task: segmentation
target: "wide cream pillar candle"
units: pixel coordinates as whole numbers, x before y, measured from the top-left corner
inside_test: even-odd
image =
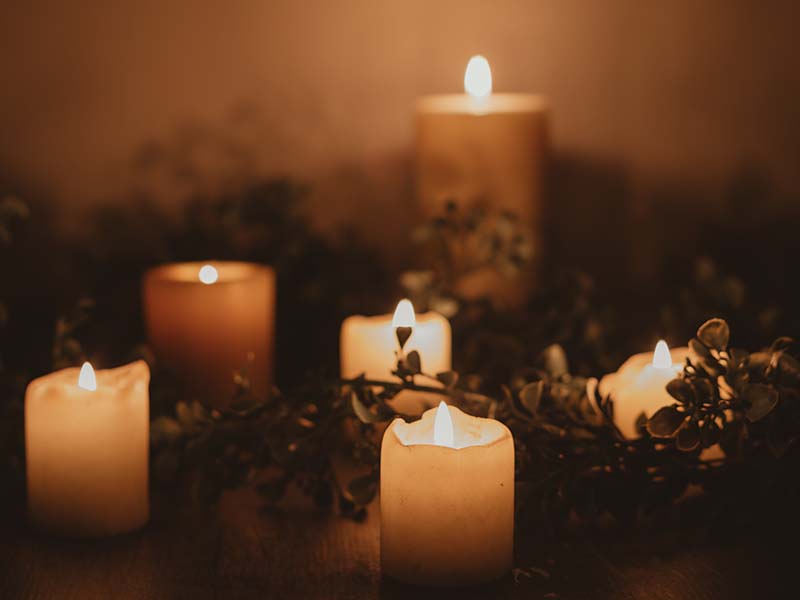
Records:
[[[514,520],[514,444],[510,430],[496,420],[473,417],[443,403],[425,413],[420,420],[412,423],[397,419],[387,428],[382,441],[380,494],[381,514],[381,562],[383,574],[413,584],[437,586],[467,586],[503,577],[512,567]]]
[[[600,382],[598,390],[602,396],[610,396],[613,401],[614,421],[621,433],[629,439],[640,437],[635,424],[642,412],[649,418],[659,409],[675,402],[666,389],[666,385],[681,373],[689,352],[688,346],[670,350],[662,339],[656,346],[655,351],[637,354],[626,360],[616,373],[606,375]]]
[[[139,361],[122,367],[94,372],[88,362],[81,368],[69,368],[36,379],[28,385],[25,398],[25,437],[29,517],[37,527],[48,532],[71,537],[101,537],[132,531],[144,525],[148,521],[149,371],[146,363]]]
[[[392,377],[391,372],[396,366],[396,353],[399,349],[392,314],[376,316],[350,316],[342,323],[340,337],[340,369],[342,378],[353,378],[363,373],[369,379],[386,379]],[[432,311],[415,316],[412,332],[404,347],[405,354],[415,350],[420,354],[423,369],[426,373],[433,374],[451,370],[451,328],[448,320],[438,313]]]
[[[342,323],[340,335],[340,373],[342,378],[349,379],[364,374],[367,379],[390,380],[394,378],[392,372],[396,366],[399,347],[396,331],[396,320],[393,314],[375,316],[350,316]],[[410,310],[410,316],[411,322],[404,325],[411,327],[411,333],[402,350],[406,353],[418,351],[423,371],[431,375],[452,370],[451,353],[452,337],[450,323],[444,316],[432,311],[417,315],[413,314],[413,307],[407,299],[399,303],[395,314]],[[430,397],[426,394],[404,391],[394,401],[395,409],[410,414],[419,414]]]
[[[149,341],[157,358],[178,375],[192,393],[209,404],[220,407],[231,403],[235,391],[234,374],[239,371],[246,371],[253,392],[260,397],[266,396],[271,386],[275,311],[275,273],[270,267],[245,262],[223,262],[201,263],[164,264],[145,273],[143,284],[143,298],[145,319]]]

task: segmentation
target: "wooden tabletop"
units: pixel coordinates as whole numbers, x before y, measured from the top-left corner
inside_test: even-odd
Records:
[[[534,534],[517,541],[517,570],[502,581],[478,589],[451,591],[414,589],[380,577],[378,505],[374,502],[365,521],[358,523],[310,507],[300,499],[282,508],[264,509],[258,495],[246,489],[226,493],[217,508],[201,508],[169,499],[156,508],[148,527],[136,533],[99,541],[70,541],[49,539],[33,532],[19,519],[0,528],[0,598],[94,599],[235,598],[503,598],[690,600],[694,599],[789,598],[781,590],[792,571],[797,549],[785,553],[764,541],[735,538],[714,544],[685,532],[668,531],[582,538],[558,542],[537,542]]]

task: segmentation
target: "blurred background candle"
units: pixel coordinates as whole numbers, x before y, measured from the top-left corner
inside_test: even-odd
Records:
[[[29,384],[25,398],[25,434],[29,516],[38,528],[52,533],[73,537],[102,537],[135,530],[148,521],[149,369],[142,360],[122,367],[94,372],[88,362],[81,368],[69,368],[38,378]]]
[[[626,360],[616,373],[606,375],[600,382],[598,390],[602,396],[611,396],[613,401],[614,420],[621,433],[629,440],[640,436],[635,424],[643,412],[649,419],[658,409],[676,402],[666,390],[667,383],[678,376],[682,370],[689,352],[688,346],[670,350],[664,340],[657,342],[654,352],[639,353]]]
[[[439,215],[448,199],[469,204],[478,202],[491,209],[510,211],[519,216],[533,231],[533,253],[539,252],[542,247],[543,184],[545,175],[547,152],[546,136],[547,114],[546,100],[540,95],[513,93],[493,93],[490,66],[483,56],[475,56],[469,61],[465,74],[465,94],[426,95],[417,101],[415,150],[416,164],[416,196],[423,218]]]
[[[363,373],[369,379],[391,380],[395,377],[390,373],[395,369],[397,362],[396,352],[400,349],[395,330],[397,325],[393,314],[375,316],[350,316],[342,323],[340,337],[340,376],[345,379],[357,377]],[[451,329],[449,321],[443,316],[433,311],[414,316],[412,303],[403,299],[395,312],[413,325],[411,334],[404,347],[405,354],[415,350],[420,354],[423,372],[433,375],[451,370]],[[428,394],[404,391],[394,399],[393,404],[396,410],[410,414],[420,414],[430,399]],[[425,385],[436,385],[438,383],[426,380]],[[409,320],[408,310],[412,311]]]
[[[223,406],[230,403],[235,392],[234,373],[246,369],[254,394],[265,397],[270,388],[272,377],[275,301],[275,273],[270,267],[245,262],[191,262],[165,265],[150,270],[145,275],[143,283],[143,300],[148,338],[157,359],[177,374],[195,396],[214,406]]]
[[[384,574],[408,583],[438,586],[465,586],[492,580],[503,576],[512,567],[514,518],[514,443],[510,431],[499,421],[469,416],[458,409],[441,403],[438,408],[427,411],[420,420],[409,424],[397,418],[385,432],[382,443],[380,496],[381,508],[381,563]]]

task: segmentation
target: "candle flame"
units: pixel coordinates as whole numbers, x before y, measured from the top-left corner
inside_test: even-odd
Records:
[[[209,264],[206,264],[201,267],[198,274],[198,277],[201,282],[207,285],[215,283],[218,279],[218,272],[216,268]]]
[[[407,299],[403,299],[398,304],[394,313],[392,321],[392,328],[405,327],[413,328],[416,324],[415,313],[412,303]]]
[[[88,391],[96,391],[97,387],[95,372],[89,362],[84,362],[81,368],[78,381],[78,387]]]
[[[672,366],[672,361],[670,351],[667,343],[663,340],[659,340],[655,348],[652,363],[653,367],[662,369],[671,368]]]
[[[454,447],[454,430],[451,416],[448,408],[444,401],[441,401],[436,412],[434,426],[434,444],[439,446]]]
[[[490,66],[486,58],[481,55],[475,55],[470,59],[465,72],[464,81],[464,86],[466,93],[478,100],[482,100],[488,98],[492,91],[492,78]]]

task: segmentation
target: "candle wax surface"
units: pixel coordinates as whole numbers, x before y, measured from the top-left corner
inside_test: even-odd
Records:
[[[95,371],[97,386],[95,392],[78,387],[80,368],[69,368],[36,379],[27,387],[25,404],[26,455],[29,516],[37,527],[48,532],[69,537],[104,537],[137,529],[147,522],[149,511],[148,488],[149,414],[149,369],[142,360],[123,367]]]
[[[514,444],[510,431],[497,421],[469,416],[454,407],[447,407],[453,423],[454,447],[435,445],[433,436],[436,409],[427,410],[419,421],[407,423],[397,418],[385,432],[382,443],[380,496],[381,508],[381,563],[384,574],[407,583],[445,587],[473,585],[502,577],[512,566],[514,518]]]

